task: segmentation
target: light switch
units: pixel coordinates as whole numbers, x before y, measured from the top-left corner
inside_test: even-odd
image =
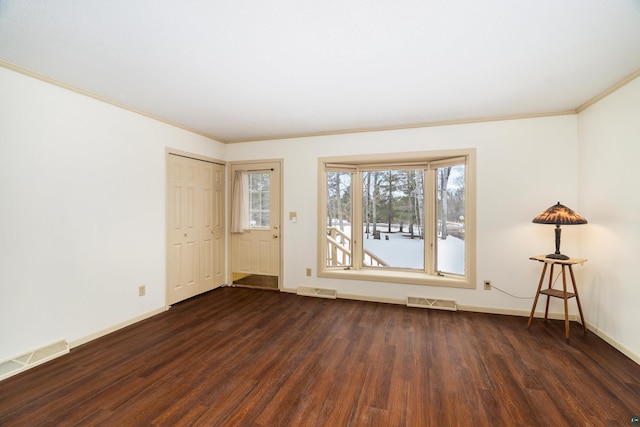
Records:
[[[289,220],[294,223],[297,222],[297,212],[289,212]]]

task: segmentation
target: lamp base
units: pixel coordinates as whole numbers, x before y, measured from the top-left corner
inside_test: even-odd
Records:
[[[546,255],[546,258],[562,260],[567,260],[571,258],[567,256],[559,253],[552,253],[554,254],[550,254]]]

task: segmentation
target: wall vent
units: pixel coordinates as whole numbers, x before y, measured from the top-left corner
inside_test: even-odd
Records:
[[[0,380],[2,380],[23,371],[53,359],[69,352],[69,346],[65,339],[60,341],[10,359],[0,363]]]
[[[436,309],[455,311],[457,311],[457,307],[455,301],[451,300],[436,299],[434,298],[418,297],[408,296],[406,304],[409,307],[429,308]]]
[[[306,287],[302,286],[297,288],[297,295],[310,296],[318,297],[322,298],[337,299],[337,291],[334,289],[319,288],[311,287]]]

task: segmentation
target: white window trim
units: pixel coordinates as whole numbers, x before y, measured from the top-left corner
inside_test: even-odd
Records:
[[[476,149],[458,149],[452,150],[345,156],[318,158],[318,260],[317,269],[319,277],[369,281],[450,287],[471,289],[476,288]],[[460,156],[466,158],[465,203],[465,276],[446,274],[442,275],[426,273],[421,271],[393,269],[361,269],[361,250],[362,230],[357,227],[353,228],[354,250],[352,261],[354,268],[326,267],[326,169],[336,166],[354,165],[370,167],[374,165],[411,165],[440,162],[445,165],[454,161],[459,161]],[[361,201],[354,200],[353,213],[354,218],[361,218]],[[352,186],[362,185],[356,173],[352,182]],[[435,222],[428,215],[424,224]],[[433,233],[425,233],[425,238],[433,239]],[[431,240],[425,241],[425,245],[432,245]]]

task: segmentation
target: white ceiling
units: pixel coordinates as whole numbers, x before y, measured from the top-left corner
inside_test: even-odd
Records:
[[[0,60],[4,61],[227,142],[285,136],[436,123],[440,122],[571,111],[640,69],[640,0],[181,0],[0,0]]]

